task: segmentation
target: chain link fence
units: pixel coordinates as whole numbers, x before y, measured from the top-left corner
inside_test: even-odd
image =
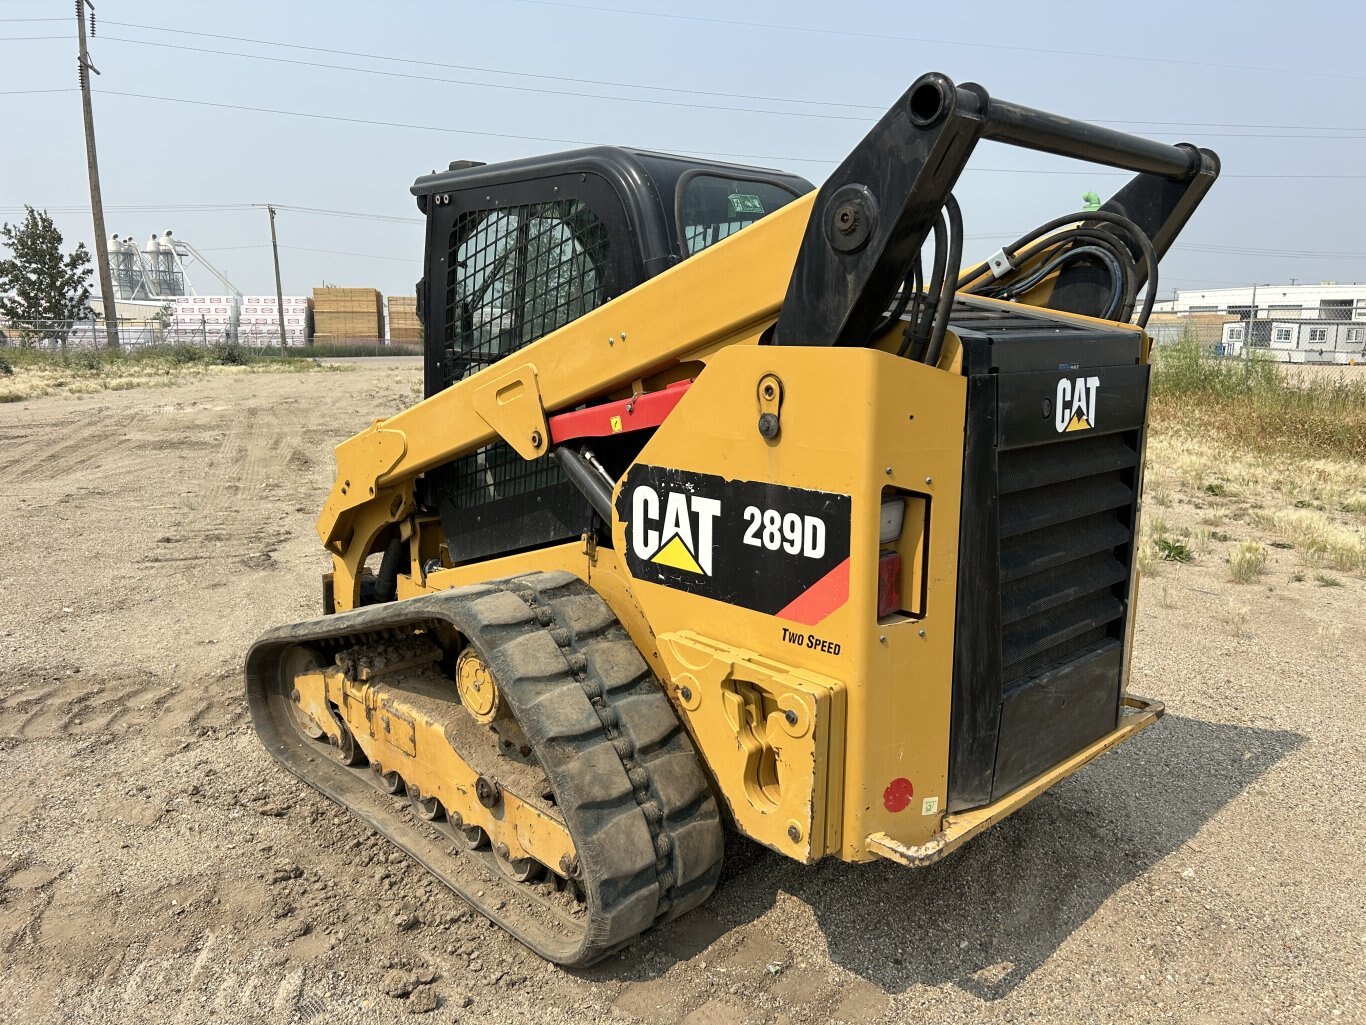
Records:
[[[1278,315],[1273,308],[1269,315],[1252,317],[1247,313],[1154,314],[1146,329],[1156,346],[1184,343],[1196,343],[1214,356],[1233,359],[1261,358],[1289,364],[1366,365],[1366,320],[1307,315],[1300,311]]]
[[[281,332],[277,325],[216,324],[213,318],[205,317],[198,321],[155,319],[119,318],[117,331],[119,346],[126,350],[187,345],[201,347],[236,345],[252,349],[301,350],[314,347],[313,340],[296,328],[287,328],[285,346],[281,346]],[[74,320],[17,321],[0,319],[0,348],[32,348],[44,350],[74,351],[104,348],[109,342],[107,327],[102,319]],[[420,352],[422,344],[411,342],[388,343],[385,339],[372,336],[360,338],[328,339],[324,349],[393,349],[408,354]]]

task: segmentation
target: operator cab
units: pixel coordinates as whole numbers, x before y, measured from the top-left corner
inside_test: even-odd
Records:
[[[417,287],[425,340],[424,396],[431,396],[498,361],[814,189],[807,180],[779,171],[613,147],[597,147],[487,165],[458,160],[446,171],[420,177],[411,189],[427,219],[425,279]],[[591,509],[554,460],[526,460],[500,441],[425,474],[424,505],[440,513],[450,555],[456,563],[579,537],[592,523]],[[617,458],[608,438],[598,453],[605,461]]]

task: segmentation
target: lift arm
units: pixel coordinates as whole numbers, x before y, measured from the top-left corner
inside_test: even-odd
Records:
[[[355,580],[379,533],[412,512],[412,482],[417,475],[501,438],[529,460],[550,453],[547,417],[682,361],[704,359],[708,352],[730,344],[758,344],[771,326],[776,344],[866,344],[897,293],[978,140],[984,138],[1135,170],[1139,174],[1110,204],[1127,213],[1163,252],[1218,175],[1215,154],[1186,145],[1171,146],[992,99],[979,85],[955,86],[945,75],[929,74],[917,80],[815,195],[808,195],[504,359],[397,415],[377,422],[335,448],[338,475],[317,523],[318,534]],[[1096,301],[1095,290],[1086,285],[1072,300],[1083,308]]]

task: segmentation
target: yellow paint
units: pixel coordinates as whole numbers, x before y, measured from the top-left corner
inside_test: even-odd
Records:
[[[896,357],[897,328],[869,349],[757,345],[779,312],[812,203],[809,195],[518,352],[518,371],[497,364],[342,443],[337,450],[340,473],[317,525],[333,556],[338,608],[356,604],[360,566],[413,511],[412,483],[417,475],[501,437],[524,454],[541,418],[595,400],[638,393],[641,382],[696,378],[672,414],[647,442],[637,461],[686,471],[849,495],[852,512],[848,601],[802,633],[819,639],[819,647],[789,642],[777,617],[631,577],[619,553],[627,551],[626,523],[613,518],[610,546],[575,542],[424,574],[420,566],[440,544],[439,523],[417,522],[409,542],[414,564],[399,580],[399,598],[522,573],[566,568],[588,582],[611,607],[665,686],[738,830],[801,861],[831,855],[858,862],[921,849],[990,824],[991,816],[946,815],[951,690],[966,386],[961,343],[950,331],[937,368]],[[907,527],[895,545],[903,560],[903,613],[877,618],[878,521],[881,499],[888,488],[907,498]],[[697,556],[675,537],[654,558],[664,565],[700,573]],[[912,781],[917,801],[899,813],[885,808],[881,793],[899,777]],[[769,442],[755,428],[762,412],[780,417],[781,435]],[[1137,328],[1051,311],[1055,318],[1121,332]],[[630,343],[608,345],[625,332]]]
[[[1125,706],[1129,710],[1117,728],[994,803],[944,817],[942,831],[920,844],[907,844],[884,833],[872,834],[867,841],[870,852],[911,867],[924,867],[942,858],[965,842],[1027,804],[1055,784],[1078,770],[1093,759],[1156,722],[1164,712],[1162,703],[1126,695]]]
[[[839,792],[829,790],[831,740],[842,732],[846,688],[838,681],[685,630],[659,635],[659,649],[670,674],[669,694],[683,711],[709,768],[718,779],[730,781],[720,794],[737,828],[749,837],[797,860],[812,862],[827,853],[834,837],[826,828],[838,822]]]
[[[465,825],[482,827],[494,844],[506,843],[510,860],[532,857],[551,870],[559,872],[562,859],[573,857],[574,843],[563,823],[540,811],[526,800],[505,788],[500,801],[491,810],[478,803],[474,785],[479,775],[453,747],[441,722],[429,715],[430,693],[423,702],[423,684],[400,673],[383,674],[374,682],[353,681],[335,668],[295,676],[300,706],[333,739],[341,733],[334,716],[340,713],[367,759],[386,773],[395,771],[425,797],[436,797],[448,813],[459,813]],[[455,713],[464,714],[453,702],[448,703]]]

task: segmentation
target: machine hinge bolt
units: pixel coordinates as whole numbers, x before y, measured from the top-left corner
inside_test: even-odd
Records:
[[[541,433],[538,431],[532,431],[530,438],[533,447],[540,448],[542,444],[543,440]]]
[[[790,840],[795,843],[800,842],[802,833],[800,829],[796,824],[788,825],[787,834]]]
[[[688,702],[692,700],[692,693],[690,687],[685,686],[680,689],[679,693],[681,698],[684,702]]]
[[[792,726],[796,726],[799,720],[799,716],[795,710],[790,709],[785,712],[785,719],[788,724]]]
[[[475,790],[477,799],[482,806],[491,809],[497,805],[501,797],[501,790],[496,781],[489,780],[487,777],[481,776],[476,781]]]
[[[500,842],[496,844],[495,851],[502,858],[507,859],[509,855],[509,848],[507,844]]]

